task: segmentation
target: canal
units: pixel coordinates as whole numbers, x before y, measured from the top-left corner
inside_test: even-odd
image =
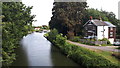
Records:
[[[14,66],[80,66],[74,62],[61,53],[59,49],[58,49],[53,45],[45,38],[44,39],[44,35],[43,37],[44,33],[39,33],[35,32],[31,34],[29,34],[21,40],[21,44],[19,48],[17,50],[16,48],[17,57],[16,61],[11,65]]]

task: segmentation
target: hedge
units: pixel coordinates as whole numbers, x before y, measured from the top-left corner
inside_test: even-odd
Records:
[[[83,67],[90,68],[102,68],[100,67],[109,68],[116,68],[119,66],[111,62],[105,58],[101,56],[95,52],[92,51],[82,47],[68,43],[67,41],[66,43],[66,37],[63,37],[62,34],[58,34],[53,36],[55,36],[55,39],[54,40],[50,40],[53,44],[59,48],[62,52],[63,53],[69,58],[70,58],[77,63],[83,66]],[[48,33],[48,40],[50,39],[51,35],[49,35],[51,33]]]

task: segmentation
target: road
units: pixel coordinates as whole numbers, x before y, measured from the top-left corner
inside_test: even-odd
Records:
[[[69,43],[77,45],[83,47],[90,49],[98,49],[104,51],[109,51],[116,52],[120,52],[120,50],[116,49],[118,46],[93,46],[82,44],[75,42],[74,42],[67,40],[68,43],[69,41]]]

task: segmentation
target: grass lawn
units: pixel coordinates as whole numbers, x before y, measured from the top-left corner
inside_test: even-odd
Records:
[[[94,49],[88,49],[91,50],[99,54],[109,60],[113,63],[114,63],[119,65],[120,63],[120,58],[117,57],[120,57],[120,53],[116,52],[111,52],[105,51]]]
[[[114,63],[120,66],[120,53],[116,52],[112,52],[99,50],[98,49],[86,48],[93,51],[94,52],[95,52],[103,57],[107,59],[113,63]],[[86,45],[89,45],[96,46],[92,44],[87,44],[87,42]],[[85,43],[84,43],[78,42],[76,43],[85,44]],[[106,46],[110,46],[112,45],[108,45]],[[120,49],[120,47],[118,48],[116,49]]]

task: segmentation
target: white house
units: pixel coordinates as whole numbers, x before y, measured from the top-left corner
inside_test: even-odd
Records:
[[[85,37],[94,38],[98,39],[96,40],[106,38],[111,42],[112,45],[114,41],[115,41],[116,35],[116,26],[111,23],[106,21],[102,21],[100,18],[100,20],[96,19],[92,19],[92,18],[91,16],[90,20],[83,25],[84,27]]]

